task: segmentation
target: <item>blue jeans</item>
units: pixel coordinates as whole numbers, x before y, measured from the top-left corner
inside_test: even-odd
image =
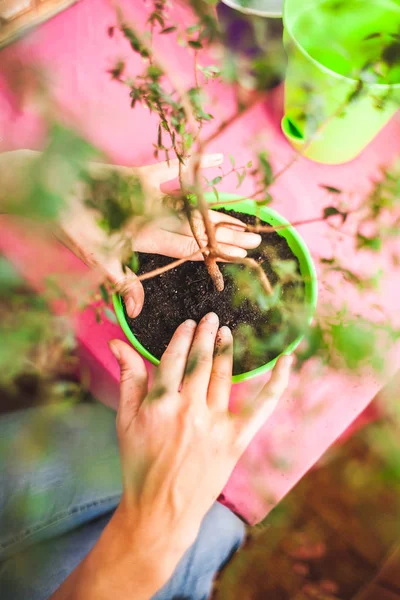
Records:
[[[0,600],[47,600],[90,550],[96,542],[118,504],[121,493],[121,480],[118,449],[115,431],[115,413],[100,404],[85,404],[74,406],[63,404],[11,413],[0,417]],[[205,600],[209,595],[214,577],[239,547],[244,537],[244,527],[240,519],[217,502],[205,517],[195,543],[184,555],[171,578],[152,600]],[[136,596],[132,589],[132,600]]]

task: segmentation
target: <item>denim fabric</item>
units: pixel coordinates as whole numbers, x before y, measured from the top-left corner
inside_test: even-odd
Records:
[[[115,412],[99,404],[83,404],[75,406],[67,403],[40,408],[30,409],[0,416],[0,561],[33,544],[67,532],[83,523],[109,512],[117,506],[122,491],[119,455],[115,427]]]
[[[84,557],[96,542],[118,503],[121,492],[121,483],[118,448],[115,432],[115,414],[101,404],[72,406],[66,405],[27,410],[2,416],[0,422],[0,600],[47,600]],[[208,597],[214,576],[241,544],[244,536],[244,526],[236,516],[217,502],[205,517],[196,541],[183,557],[169,582],[154,596],[154,600],[204,600]]]

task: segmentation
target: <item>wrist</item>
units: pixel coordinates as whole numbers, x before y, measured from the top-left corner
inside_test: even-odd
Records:
[[[194,542],[198,531],[195,525],[186,528],[183,524],[166,520],[166,510],[162,511],[161,515],[157,515],[154,509],[151,515],[147,514],[143,515],[131,508],[130,502],[125,504],[124,496],[113,517],[113,527],[120,532],[124,539],[123,544],[127,551],[134,554],[140,561],[144,568],[149,568],[159,573],[161,577],[169,577],[184,554]]]
[[[127,510],[122,501],[94,547],[78,569],[72,584],[77,593],[73,596],[74,600],[105,600],[114,597],[120,600],[131,600],[133,591],[135,600],[147,600],[157,592],[170,578],[187,548],[191,545],[191,541],[164,529],[156,523],[145,523],[142,518],[136,519],[132,512]]]

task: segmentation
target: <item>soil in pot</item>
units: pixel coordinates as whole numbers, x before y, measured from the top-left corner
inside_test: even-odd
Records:
[[[275,268],[271,264],[278,259],[281,273],[278,305],[269,308],[260,306],[256,299],[250,300],[252,281],[255,286],[255,295],[260,288],[255,272],[251,270],[251,277],[246,278],[245,291],[239,285],[244,266],[220,263],[225,282],[225,288],[221,293],[216,290],[203,262],[188,262],[157,277],[144,281],[145,301],[141,314],[133,320],[125,314],[128,325],[141,344],[156,357],[160,359],[178,325],[187,319],[198,321],[211,310],[219,315],[220,326],[227,325],[232,330],[234,339],[234,375],[244,373],[260,367],[276,357],[298,336],[301,319],[296,318],[302,311],[304,304],[304,283],[301,278],[299,261],[292,252],[285,238],[273,231],[262,233],[262,242],[258,248],[247,253],[261,264],[272,285],[277,285],[279,278]],[[158,255],[139,253],[139,275],[171,263],[174,259]],[[255,224],[257,218],[229,210],[229,214],[249,224]],[[289,276],[282,278],[282,271],[289,271]]]

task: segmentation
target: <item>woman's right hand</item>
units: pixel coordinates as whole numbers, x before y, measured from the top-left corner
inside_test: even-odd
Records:
[[[161,360],[154,382],[149,387],[144,362],[132,347],[121,341],[115,340],[109,345],[119,363],[121,371],[121,393],[117,419],[117,429],[120,447],[123,477],[123,496],[119,511],[125,523],[129,523],[149,557],[154,553],[165,556],[164,566],[170,575],[181,555],[195,540],[203,517],[220,494],[238,460],[255,434],[274,410],[287,385],[290,371],[291,357],[282,355],[273,371],[270,379],[258,395],[238,414],[230,413],[229,406],[232,376],[233,352],[232,334],[227,327],[219,328],[218,316],[211,312],[204,317],[198,326],[192,321],[184,322],[176,331]]]
[[[120,504],[100,538],[90,553],[53,596],[51,600],[107,600],[111,597],[121,600],[148,600],[167,582],[185,552],[195,540],[203,517],[221,492],[238,460],[253,437],[275,408],[288,383],[291,360],[290,356],[282,356],[278,361],[268,382],[257,396],[237,415],[228,411],[232,376],[232,335],[228,328],[219,326],[217,315],[210,313],[198,324],[188,321],[179,326],[162,358],[154,380],[149,387],[144,361],[131,346],[119,340],[112,341],[110,347],[120,366],[120,401],[117,417],[117,430],[120,448],[123,483],[123,494]]]

